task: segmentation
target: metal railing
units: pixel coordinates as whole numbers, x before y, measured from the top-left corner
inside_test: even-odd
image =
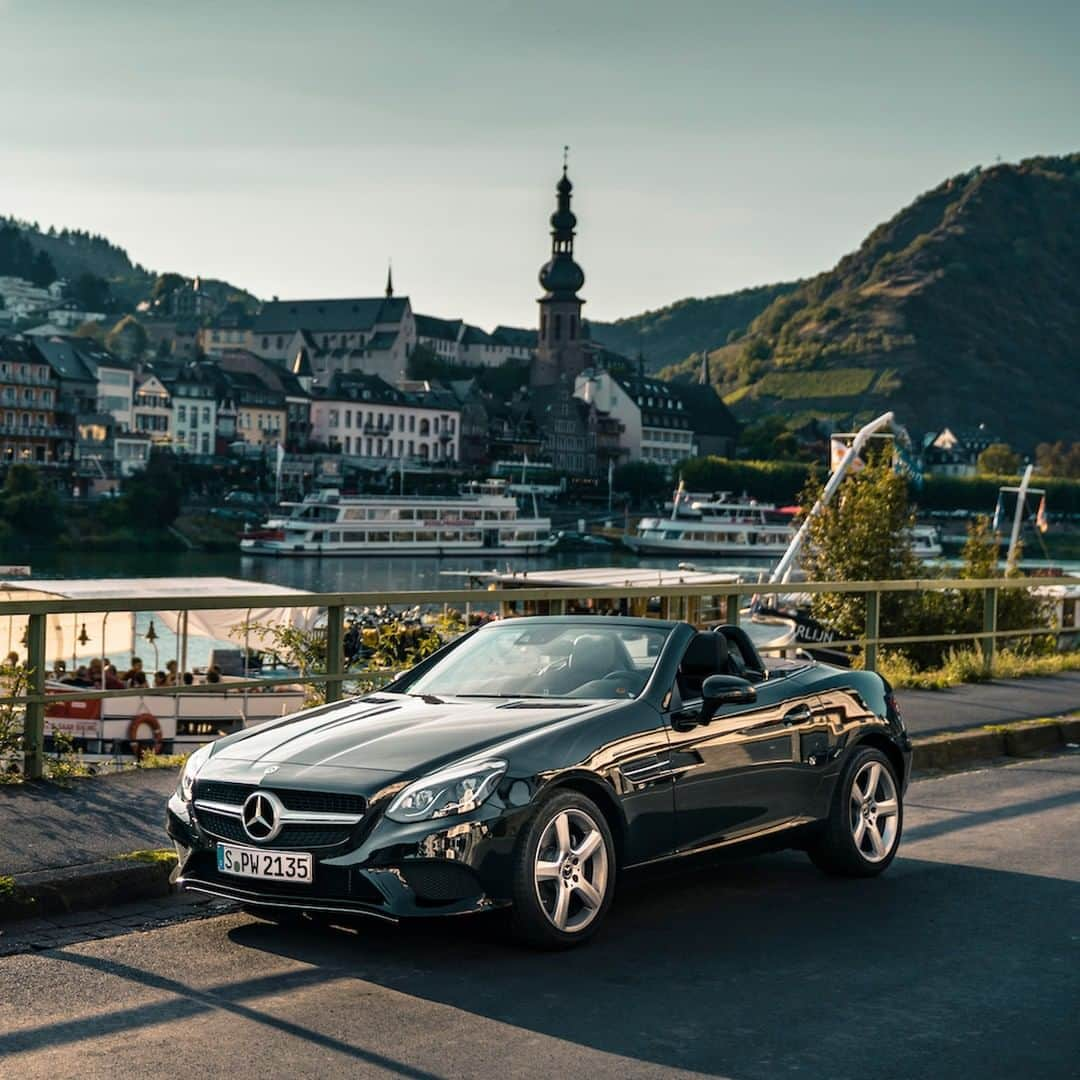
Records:
[[[979,645],[985,670],[989,672],[999,639],[1080,633],[1076,618],[1028,628],[1003,630],[998,628],[998,598],[1003,591],[1054,586],[1079,586],[1080,578],[1056,577],[987,579],[915,579],[864,582],[728,583],[558,587],[514,587],[388,592],[221,595],[124,598],[11,600],[0,603],[0,616],[27,616],[27,694],[0,696],[0,707],[24,706],[24,774],[40,779],[44,769],[44,719],[49,703],[145,696],[147,689],[88,689],[60,695],[46,694],[47,650],[47,620],[49,616],[147,612],[312,607],[325,609],[326,672],[265,679],[244,679],[224,683],[155,687],[149,692],[164,696],[265,688],[283,684],[324,685],[327,702],[341,700],[345,683],[375,673],[375,669],[349,669],[344,650],[346,611],[380,606],[433,609],[496,610],[505,615],[616,611],[665,619],[683,619],[696,625],[719,623],[737,624],[744,597],[792,594],[860,594],[866,597],[865,628],[859,638],[827,642],[828,649],[862,648],[864,669],[875,670],[881,647],[968,640]],[[881,595],[926,591],[949,592],[981,591],[983,601],[982,629],[944,634],[880,636]],[[764,647],[761,651],[784,651],[802,646],[790,644]]]

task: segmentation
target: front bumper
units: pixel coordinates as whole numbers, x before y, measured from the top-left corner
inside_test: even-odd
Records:
[[[261,906],[370,916],[394,922],[405,918],[470,914],[509,905],[513,849],[523,813],[485,804],[466,817],[404,825],[389,820],[373,809],[346,842],[327,849],[313,849],[314,881],[310,884],[267,881],[221,873],[216,864],[217,837],[205,831],[187,803],[174,793],[167,807],[167,829],[179,856],[173,881],[184,888]],[[258,849],[260,845],[248,842],[245,846]]]

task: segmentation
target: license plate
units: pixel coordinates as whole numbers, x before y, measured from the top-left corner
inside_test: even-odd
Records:
[[[241,876],[264,879],[309,883],[313,882],[313,858],[310,853],[296,852],[266,851],[222,844],[218,844],[216,852],[217,867],[220,872]]]

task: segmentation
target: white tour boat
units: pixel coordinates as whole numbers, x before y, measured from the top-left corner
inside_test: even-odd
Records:
[[[155,669],[174,659],[180,671],[188,670],[196,653],[211,658],[213,644],[230,644],[237,653],[271,647],[257,627],[287,623],[310,631],[322,616],[320,608],[281,606],[181,611],[185,599],[216,595],[227,605],[230,597],[296,595],[300,590],[224,577],[169,578],[44,580],[29,578],[0,581],[0,601],[55,600],[85,602],[89,608],[100,598],[126,598],[138,609],[149,598],[177,603],[146,612],[159,629],[149,637],[136,623],[136,611],[92,612],[48,615],[46,629],[46,660],[51,673],[62,660],[69,676],[95,659],[111,659],[122,673],[136,654],[144,658],[147,681],[152,683]],[[45,734],[63,733],[91,754],[123,754],[150,746],[170,752],[187,752],[217,737],[298,711],[305,705],[305,687],[294,683],[268,683],[264,686],[231,689],[229,684],[250,681],[241,667],[235,674],[224,674],[212,690],[200,675],[191,690],[165,695],[150,685],[128,695],[94,700],[65,700],[65,694],[108,687],[70,685],[54,677],[47,680],[46,692],[56,698],[46,707]],[[0,615],[0,648],[25,660],[27,615]]]
[[[540,517],[534,507],[532,516],[523,516],[504,479],[466,485],[459,496],[367,495],[347,497],[332,489],[309,496],[299,503],[286,503],[290,514],[270,520],[255,535],[245,536],[240,543],[244,553],[275,556],[342,555],[488,554],[493,553],[531,555],[545,551],[550,539],[550,518]]]
[[[778,507],[745,496],[736,500],[727,492],[711,495],[688,493],[681,486],[670,503],[670,516],[641,518],[635,533],[624,538],[626,545],[639,554],[693,555],[717,557],[739,556],[779,559],[796,536],[796,529],[792,522],[798,507]],[[940,533],[935,526],[916,524],[911,533],[913,551],[918,558],[926,560],[942,557],[943,552]]]
[[[779,558],[794,536],[791,510],[778,510],[775,505],[750,498],[734,499],[727,491],[713,496],[688,494],[681,483],[672,502],[670,517],[642,517],[635,533],[624,538],[626,545],[639,554],[729,556]]]

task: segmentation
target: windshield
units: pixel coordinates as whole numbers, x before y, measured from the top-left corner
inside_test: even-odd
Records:
[[[404,693],[452,696],[500,697],[560,697],[610,699],[637,697],[643,690],[670,630],[662,627],[591,625],[587,622],[522,625],[511,620],[484,628],[459,646],[427,672],[402,688]]]

